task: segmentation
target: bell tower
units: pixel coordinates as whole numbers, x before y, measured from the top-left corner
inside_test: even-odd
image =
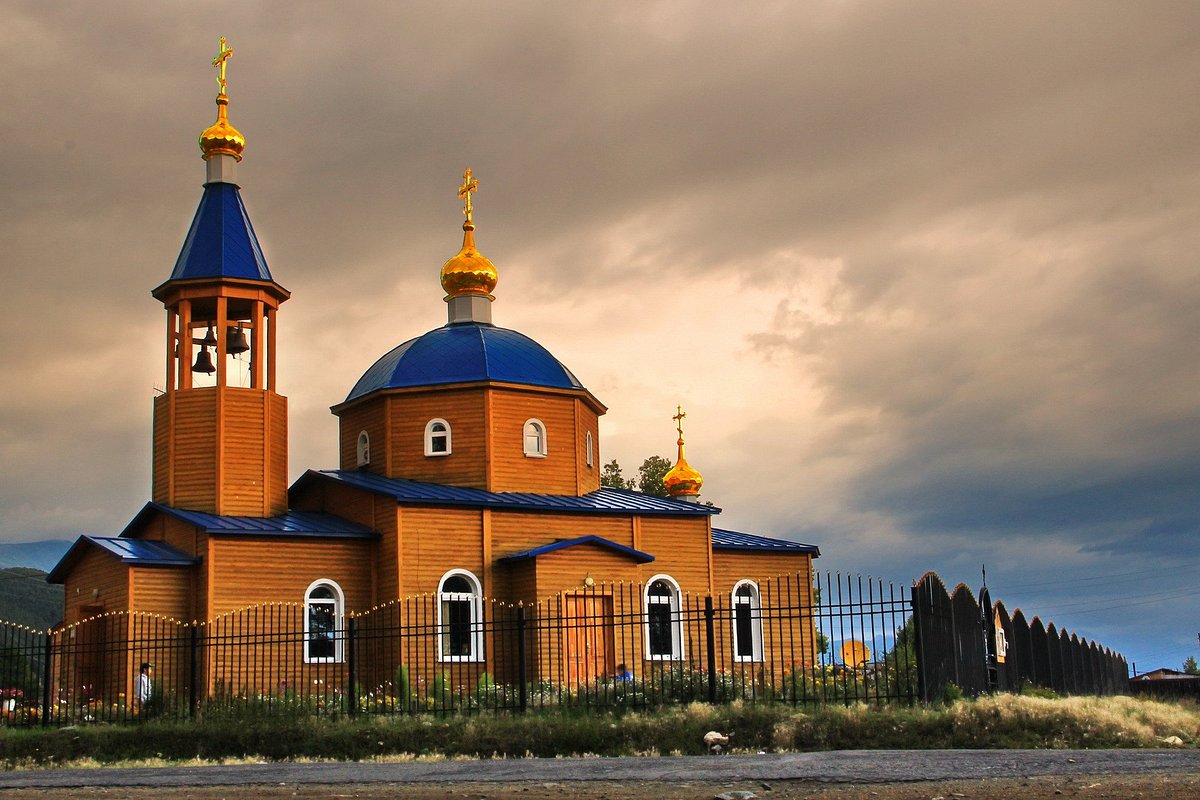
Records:
[[[171,507],[234,516],[264,517],[283,513],[287,508],[287,400],[276,391],[277,310],[291,294],[273,280],[240,196],[235,174],[246,140],[228,121],[225,70],[233,51],[222,37],[220,51],[212,62],[218,71],[217,119],[198,139],[207,170],[202,198],[171,276],[151,293],[166,309],[166,355],[165,392],[154,399],[153,500]]]

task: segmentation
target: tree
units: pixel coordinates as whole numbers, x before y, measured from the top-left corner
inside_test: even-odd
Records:
[[[660,456],[649,456],[638,469],[638,475],[637,488],[644,494],[661,497],[667,497],[668,493],[663,483],[663,478],[673,465],[670,461]]]
[[[602,467],[601,480],[601,486],[609,488],[624,489],[630,489],[634,488],[634,484],[632,480],[628,481],[624,479],[621,467],[615,458]]]
[[[1188,674],[1200,676],[1200,665],[1197,664],[1197,659],[1193,656],[1189,656],[1185,661],[1183,665],[1183,671]]]

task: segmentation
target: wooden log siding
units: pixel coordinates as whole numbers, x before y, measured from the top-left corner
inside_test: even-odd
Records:
[[[340,469],[351,470],[359,468],[357,461],[358,439],[360,433],[365,430],[368,434],[370,447],[370,460],[364,469],[379,474],[388,474],[386,467],[387,444],[386,439],[386,397],[377,397],[341,412],[339,420],[339,433]]]
[[[668,574],[675,580],[682,591],[703,595],[711,592],[709,561],[711,550],[710,536],[707,517],[650,517],[640,518],[640,543],[638,549],[656,557],[655,561],[641,566],[642,580],[647,580],[655,574]]]
[[[575,400],[572,396],[506,389],[493,389],[491,397],[490,442],[491,491],[516,491],[566,495],[575,495],[577,490],[577,456],[583,433],[575,427]],[[530,419],[538,419],[545,425],[548,453],[545,458],[529,457],[524,454],[524,423]]]
[[[468,570],[483,582],[484,572],[482,511],[475,509],[466,510],[433,508],[400,507],[399,522],[402,533],[400,564],[401,571],[400,582],[406,595],[437,593],[441,576],[451,569]],[[481,588],[484,596],[494,596],[494,589],[486,584]]]
[[[370,574],[371,541],[359,539],[330,539],[290,540],[285,548],[278,546],[278,540],[268,536],[239,535],[227,537],[212,537],[209,557],[215,584],[211,587],[212,607],[210,615],[221,615],[252,605],[279,601],[303,603],[306,590],[317,579],[328,579],[338,583],[345,596],[346,611],[362,610],[372,605],[369,580],[362,579]]]
[[[80,620],[80,608],[85,606],[98,607],[108,610],[123,610],[129,608],[129,588],[128,573],[115,556],[91,546],[80,558],[65,580],[64,624],[70,625]]]
[[[178,507],[215,513],[252,516],[268,516],[286,511],[287,423],[286,397],[255,389],[235,387],[209,387],[172,392],[155,398],[155,447],[153,489],[155,501]]]

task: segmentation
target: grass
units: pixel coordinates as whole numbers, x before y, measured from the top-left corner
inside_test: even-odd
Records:
[[[734,750],[783,752],[837,749],[1025,748],[1158,747],[1167,736],[1179,736],[1188,748],[1200,746],[1200,705],[1124,697],[1055,699],[1016,695],[1001,695],[934,706],[905,707],[835,706],[805,710],[736,703],[726,706],[692,705],[652,712],[608,713],[565,712],[533,713],[523,716],[393,717],[354,721],[315,718],[212,720],[194,723],[156,722],[126,726],[99,725],[59,729],[0,729],[0,765],[7,769],[69,765],[81,767],[132,764],[226,763],[247,760],[389,760],[577,755],[703,754],[702,736],[709,730],[734,731]]]

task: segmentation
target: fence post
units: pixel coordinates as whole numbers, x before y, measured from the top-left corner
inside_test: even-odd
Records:
[[[199,700],[198,686],[199,662],[198,654],[199,646],[199,629],[194,620],[190,628],[189,665],[189,718],[195,719],[198,712]]]
[[[354,616],[348,620],[347,631],[347,640],[346,644],[347,650],[348,674],[347,699],[349,704],[348,711],[349,716],[353,718],[357,715],[357,694],[356,689],[357,669],[356,646],[357,620]]]
[[[923,648],[922,622],[924,618],[920,601],[920,583],[912,585],[911,593],[914,645],[914,652],[917,664],[918,696],[924,702],[929,702],[926,673],[926,660]]]
[[[52,674],[53,640],[53,630],[47,630],[44,651],[43,679],[41,705],[41,727],[48,727],[50,723],[51,684]]]
[[[716,653],[714,632],[715,628],[714,621],[715,613],[712,595],[705,597],[705,615],[707,659],[708,702],[714,705],[717,701],[716,681],[717,677],[716,668]]]
[[[522,602],[517,607],[517,630],[518,666],[519,708],[522,713],[527,712],[528,702],[528,685],[526,643],[526,610]]]

